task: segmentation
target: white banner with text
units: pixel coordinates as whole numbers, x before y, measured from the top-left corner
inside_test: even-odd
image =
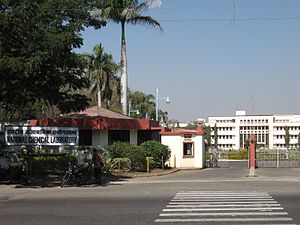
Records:
[[[22,145],[33,145],[54,146],[77,146],[79,142],[79,129],[75,127],[54,127],[32,126],[5,126],[5,139],[6,145],[12,146],[15,145],[21,146]]]

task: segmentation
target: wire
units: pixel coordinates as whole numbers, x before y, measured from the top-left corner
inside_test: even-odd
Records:
[[[232,22],[233,20],[233,19],[219,18],[221,19],[213,18],[190,18],[188,19],[159,19],[159,21],[164,22],[221,22],[223,21],[228,22]],[[261,18],[257,17],[259,18],[234,18],[235,23],[237,21],[241,22],[254,21],[300,21],[300,17],[277,17]]]

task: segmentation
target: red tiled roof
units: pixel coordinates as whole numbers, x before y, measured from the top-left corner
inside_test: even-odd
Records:
[[[62,118],[78,118],[97,117],[114,118],[117,119],[134,119],[130,117],[122,114],[111,111],[107,109],[95,106],[93,107],[91,107],[79,112],[70,113],[62,116]]]
[[[122,114],[116,113],[106,109],[97,107],[92,107],[83,111],[74,113],[67,114],[57,118],[46,119],[42,120],[30,120],[29,124],[33,126],[67,126],[78,127],[81,129],[90,130],[126,130],[130,129],[145,130],[160,130],[159,124],[157,121],[142,119],[134,119],[130,117],[126,116]]]

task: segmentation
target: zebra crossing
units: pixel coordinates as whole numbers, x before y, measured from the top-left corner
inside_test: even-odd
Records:
[[[220,223],[224,224],[231,224],[252,225],[256,224],[273,225],[296,225],[291,217],[289,217],[287,212],[285,212],[283,207],[267,193],[263,192],[255,192],[207,191],[182,191],[177,193],[155,221],[156,223],[177,224],[216,224]]]

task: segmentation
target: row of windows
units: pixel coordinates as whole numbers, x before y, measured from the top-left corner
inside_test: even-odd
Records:
[[[290,130],[296,130],[300,131],[300,127],[293,126],[295,127],[286,127]],[[284,130],[287,128],[282,126],[280,127],[274,127],[274,130]]]
[[[240,123],[243,124],[263,124],[268,123],[268,119],[257,119],[259,120],[255,119],[256,120],[251,119],[253,120],[240,120]]]
[[[221,148],[232,148],[235,146],[232,144],[219,144],[218,147]]]
[[[234,130],[234,127],[218,127],[218,129],[217,127],[218,131],[230,131]]]
[[[236,136],[233,135],[218,135],[218,139],[232,139]]]
[[[241,125],[240,130],[267,130],[270,128],[267,126],[242,126]]]
[[[285,135],[274,135],[274,138],[277,139],[284,139],[285,137]],[[289,135],[290,137],[290,139],[298,139],[298,135]]]
[[[275,149],[276,147],[279,148],[286,148],[286,145],[284,144],[274,144]],[[289,148],[298,148],[299,147],[298,144],[291,144],[290,143]]]
[[[230,119],[232,120],[216,120],[217,123],[235,123],[235,119]]]

